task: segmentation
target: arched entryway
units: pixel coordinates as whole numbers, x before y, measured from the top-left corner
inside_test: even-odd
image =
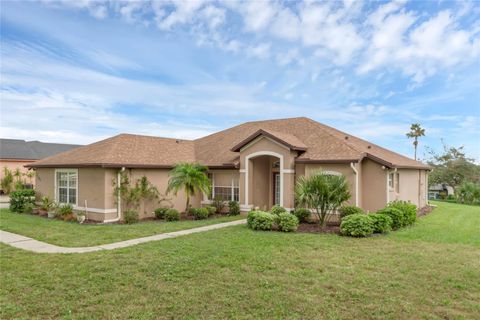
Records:
[[[272,151],[261,151],[250,154],[245,157],[245,205],[253,208],[257,207],[263,210],[269,210],[274,204],[284,205],[283,193],[284,185],[283,177],[284,159],[283,155]]]

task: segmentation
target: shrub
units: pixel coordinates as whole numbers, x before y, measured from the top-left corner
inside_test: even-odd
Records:
[[[24,189],[22,190],[14,191],[10,193],[10,211],[20,213],[24,211],[25,205],[28,203],[34,205],[35,190],[31,189]]]
[[[259,211],[253,211],[253,210],[249,212],[247,216],[247,225],[251,228],[252,228],[252,224],[254,219],[255,219],[255,217],[258,212]]]
[[[190,215],[195,216],[196,212],[198,209],[199,208],[189,207],[186,213]]]
[[[310,210],[309,210],[305,208],[297,208],[293,213],[298,219],[301,222],[307,222],[309,219],[311,214]]]
[[[351,205],[347,205],[339,208],[340,217],[343,218],[349,215],[356,214],[364,214],[364,211],[360,208],[356,206]]]
[[[414,204],[410,203],[410,202],[397,200],[389,203],[388,206],[389,207],[397,208],[398,209],[402,212],[404,217],[403,220],[402,226],[412,225],[416,220],[417,214],[417,208]]]
[[[158,208],[154,210],[155,217],[158,219],[164,219],[166,211],[168,210],[168,208],[160,207],[162,208]]]
[[[171,208],[172,209],[168,209],[165,213],[165,220],[168,221],[176,221],[180,220],[180,214],[178,210]]]
[[[392,222],[391,226],[393,230],[395,230],[403,226],[404,224],[404,216],[402,212],[398,209],[394,207],[387,207],[378,211],[377,210],[377,214],[383,214],[388,216],[391,218]]]
[[[70,204],[62,204],[64,205],[60,205],[57,210],[57,216],[62,217],[66,216],[70,214],[73,214],[73,206]]]
[[[340,227],[341,234],[346,236],[359,237],[365,237],[372,234],[374,230],[373,219],[369,215],[361,214],[352,214],[342,219]]]
[[[299,220],[295,215],[285,212],[283,212],[278,215],[277,220],[278,229],[281,231],[288,232],[292,232],[297,230],[299,222]]]
[[[270,213],[272,214],[279,215],[280,213],[287,212],[286,209],[279,205],[275,205],[271,208]]]
[[[193,216],[194,214],[195,219],[198,220],[207,219],[209,215],[209,212],[207,208],[200,208],[195,210]]]
[[[138,222],[139,220],[139,215],[137,211],[135,210],[129,209],[131,210],[126,210],[124,213],[124,222],[127,224],[133,224]]]
[[[240,213],[240,206],[238,202],[236,201],[230,201],[228,205],[229,205],[229,211],[228,215],[232,216],[239,215]]]
[[[266,212],[261,211],[257,211],[255,215],[254,214],[253,219],[251,222],[251,228],[254,230],[272,230],[275,221],[275,217],[273,214]]]
[[[215,208],[217,207],[211,206],[207,206],[206,209],[208,210],[209,214],[209,215],[213,215],[215,214],[217,209]]]
[[[216,213],[221,214],[225,208],[226,206],[226,202],[222,199],[220,197],[216,196],[212,201],[212,206],[216,208]]]
[[[32,214],[35,207],[36,206],[32,203],[28,202],[24,205],[23,212],[25,214]]]
[[[49,211],[54,207],[54,203],[52,199],[50,197],[46,196],[45,196],[41,198],[42,205],[41,203],[41,209],[48,212]]]
[[[374,230],[374,233],[385,233],[390,231],[392,227],[392,220],[389,215],[383,214],[369,214],[369,217],[372,218]]]

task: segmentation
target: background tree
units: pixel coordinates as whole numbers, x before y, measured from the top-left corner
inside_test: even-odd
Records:
[[[428,162],[433,168],[432,172],[429,175],[429,185],[442,184],[447,184],[455,188],[462,184],[464,182],[471,182],[476,184],[480,183],[480,166],[474,163],[473,159],[466,157],[463,146],[457,148],[446,145],[442,140],[443,146],[443,153],[437,153],[433,150],[429,149],[430,158]]]
[[[406,135],[408,138],[413,138],[414,140],[413,144],[414,146],[414,159],[417,160],[417,154],[418,138],[422,136],[425,136],[425,129],[421,128],[421,125],[417,123],[415,123],[411,125],[410,130]]]
[[[198,192],[210,193],[211,188],[211,184],[206,173],[208,168],[197,163],[179,163],[171,170],[167,190],[167,194],[173,192],[175,196],[181,188],[185,192],[186,198],[186,211],[187,213],[190,206],[190,197],[195,195]]]
[[[295,196],[297,204],[313,210],[319,219],[319,223],[323,228],[327,221],[327,214],[334,212],[346,201],[351,197],[348,188],[348,184],[344,175],[331,175],[320,171],[310,176],[301,176],[295,186]]]
[[[10,170],[6,167],[3,168],[4,173],[4,177],[2,178],[0,182],[1,188],[5,194],[9,194],[13,189],[13,184],[14,180],[12,171]]]

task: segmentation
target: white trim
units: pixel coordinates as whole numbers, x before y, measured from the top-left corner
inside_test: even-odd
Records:
[[[246,173],[246,170],[244,169],[240,169],[239,172],[242,173]]]
[[[253,207],[253,205],[240,205],[240,210],[243,211],[250,211]]]
[[[295,172],[295,170],[293,169],[284,169],[283,172],[285,173],[289,173],[294,174]]]
[[[256,138],[245,146],[240,149],[240,153],[244,151],[258,142],[263,139],[266,139],[288,150],[290,150],[290,148],[285,145],[278,142],[266,136],[262,135]]]
[[[213,201],[211,200],[206,199],[208,200],[202,200],[201,203],[203,205],[209,205],[213,203]]]
[[[117,212],[117,208],[109,209],[94,208],[86,207],[81,207],[76,205],[72,207],[74,208],[72,209],[79,210],[90,212],[107,214],[110,213],[115,213]]]
[[[358,208],[359,206],[359,181],[358,172],[354,163],[352,162],[351,161],[350,165],[353,171],[354,171],[355,177],[355,204]]]
[[[294,210],[294,208],[283,208],[288,211],[287,212],[295,211]]]
[[[64,169],[55,169],[54,172],[54,201],[58,203],[60,203],[58,197],[57,180],[57,173],[72,173],[72,172],[76,174],[76,188],[75,186],[76,192],[76,203],[72,205],[75,207],[78,205],[79,180],[78,169],[72,168],[68,168]],[[68,181],[67,183],[67,189],[71,188],[68,185]],[[61,204],[65,204],[63,203],[61,203]]]
[[[325,170],[327,171],[320,171],[324,174],[328,175],[341,176],[342,174],[342,173],[335,171],[331,171]]]
[[[386,193],[387,195],[386,194],[387,205],[390,201],[390,194],[389,177],[389,171],[388,169],[384,172],[386,172]]]
[[[259,151],[248,155],[245,158],[245,168],[246,172],[245,177],[245,201],[244,205],[247,206],[249,205],[249,197],[248,199],[249,191],[249,162],[250,158],[254,158],[254,157],[267,155],[276,157],[280,159],[280,206],[283,206],[284,181],[283,175],[284,173],[284,158],[281,154],[271,151]]]

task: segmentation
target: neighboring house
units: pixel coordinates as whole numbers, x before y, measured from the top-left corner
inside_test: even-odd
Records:
[[[352,197],[349,202],[371,212],[383,207],[390,201],[398,199],[410,201],[420,207],[427,205],[427,174],[429,166],[348,134],[304,117],[286,119],[248,122],[193,141],[126,134],[122,134],[27,165],[37,170],[37,189],[39,196],[48,195],[63,203],[72,203],[77,209],[87,210],[89,219],[114,222],[122,211],[121,201],[116,201],[118,195],[114,194],[113,182],[120,177],[121,169],[129,172],[133,180],[145,175],[163,193],[167,187],[170,168],[180,162],[198,162],[208,167],[213,187],[212,195],[197,195],[192,200],[193,207],[211,203],[211,197],[239,201],[243,212],[255,207],[267,210],[276,203],[291,210],[294,206],[294,186],[296,178],[322,170],[334,174],[343,174],[348,181]],[[185,201],[183,192],[172,198],[170,204],[180,210],[184,209]]]
[[[454,188],[447,184],[444,183],[440,184],[431,185],[428,190],[429,194],[428,195],[429,199],[443,199],[451,195],[452,197],[454,194]]]
[[[29,141],[14,139],[0,139],[0,179],[2,179],[4,175],[4,168],[14,171],[18,168],[22,173],[26,173],[28,170],[25,165],[30,164],[38,160],[66,151],[79,147],[79,145],[62,144],[52,143],[45,143],[37,141]]]

